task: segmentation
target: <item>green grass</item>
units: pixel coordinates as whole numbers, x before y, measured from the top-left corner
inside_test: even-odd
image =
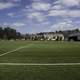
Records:
[[[26,46],[26,47],[22,49],[15,52],[10,53],[2,56],[0,56],[0,63],[44,63],[42,64],[47,63],[78,63],[76,62],[80,63],[80,42],[59,42],[55,41],[57,42],[49,41],[0,41],[0,55],[5,53],[6,52],[14,50],[20,47]],[[23,66],[17,65],[19,66],[13,65],[15,66],[5,65],[7,66],[3,65],[0,65],[0,80],[80,80],[80,68],[79,64],[77,67],[77,65],[73,66],[48,66],[50,65],[46,66],[25,66],[21,65]]]
[[[80,66],[0,66],[0,80],[80,80]]]

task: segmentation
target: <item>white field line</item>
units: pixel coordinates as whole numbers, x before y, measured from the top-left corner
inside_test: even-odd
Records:
[[[0,55],[0,57],[10,53],[12,53],[24,48],[27,47],[31,46],[33,44],[28,44],[30,45],[23,46],[11,51],[6,52]]]
[[[0,65],[7,65],[12,66],[10,65],[15,66],[71,66],[74,65],[72,66],[79,65],[80,65],[80,63],[0,63]]]

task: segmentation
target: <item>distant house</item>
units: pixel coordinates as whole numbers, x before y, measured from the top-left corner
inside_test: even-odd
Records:
[[[46,33],[45,35],[44,33],[44,38],[47,40],[60,41],[64,40],[64,35],[60,33]]]
[[[69,42],[71,40],[76,41],[80,41],[80,32],[72,34],[70,34],[68,38]]]
[[[40,41],[45,40],[59,41],[64,41],[62,40],[68,41],[72,40],[76,41],[80,41],[80,31],[77,29],[73,29],[75,30],[67,30],[63,31],[49,32],[44,32],[33,34],[27,34],[26,33],[25,40],[42,40]]]
[[[60,41],[64,40],[64,35],[61,33],[48,32],[44,32],[42,33],[32,34],[31,36],[31,40],[47,40]]]

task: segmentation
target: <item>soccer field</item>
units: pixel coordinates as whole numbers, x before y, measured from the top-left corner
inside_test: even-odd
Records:
[[[0,80],[80,80],[80,49],[80,42],[68,42],[46,41],[0,41]]]

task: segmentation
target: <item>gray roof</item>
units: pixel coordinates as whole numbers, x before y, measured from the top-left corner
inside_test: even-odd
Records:
[[[80,36],[80,32],[76,33],[75,33],[68,35],[71,36]]]

